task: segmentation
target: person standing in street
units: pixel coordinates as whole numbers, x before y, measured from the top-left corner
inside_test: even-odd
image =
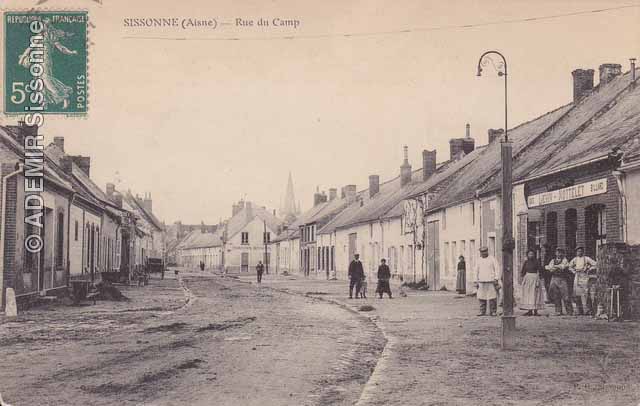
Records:
[[[576,257],[571,260],[569,264],[569,270],[575,274],[574,282],[573,295],[572,299],[576,300],[578,311],[580,315],[589,315],[593,314],[593,304],[594,298],[592,295],[593,285],[592,278],[590,278],[590,272],[596,268],[597,262],[591,258],[584,255],[584,250],[582,247],[578,247],[576,251]],[[588,303],[588,298],[591,299],[591,308]]]
[[[466,294],[466,264],[464,256],[460,255],[459,260],[457,266],[456,291],[459,294]]]
[[[569,263],[564,254],[564,250],[560,248],[556,248],[556,257],[550,261],[546,268],[552,274],[550,285],[550,295],[555,305],[555,316],[562,316],[562,304],[564,303],[565,308],[568,315],[573,315],[573,309],[568,287]]]
[[[475,267],[475,283],[477,290],[477,297],[480,303],[480,311],[478,316],[485,316],[487,309],[487,300],[489,303],[490,316],[497,316],[497,289],[501,272],[499,265],[495,257],[489,255],[488,248],[484,246],[480,248],[480,256]]]
[[[262,262],[260,260],[256,266],[257,278],[257,282],[260,283],[261,283],[262,278],[264,270],[264,266]]]
[[[359,259],[359,254],[354,254],[354,258],[350,264],[348,269],[349,287],[349,299],[353,298],[353,291],[355,287],[356,298],[357,298],[360,290],[360,285],[361,281],[364,276],[363,266]]]
[[[542,292],[542,273],[543,269],[536,257],[534,250],[529,250],[527,254],[527,258],[524,263],[521,271],[522,283],[522,301],[520,308],[527,311],[523,316],[539,316],[538,310],[542,310],[544,307]]]
[[[379,294],[379,298],[382,299],[383,297],[383,293],[387,293],[389,298],[392,299],[392,294],[390,288],[390,283],[391,273],[389,268],[386,264],[386,260],[381,258],[381,264],[378,269],[377,276],[378,280],[376,292]]]

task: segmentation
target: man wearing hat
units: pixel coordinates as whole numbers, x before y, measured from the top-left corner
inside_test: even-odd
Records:
[[[477,290],[477,297],[480,303],[480,312],[477,316],[485,316],[487,309],[487,301],[489,301],[490,315],[497,316],[497,290],[501,273],[500,267],[495,257],[489,255],[487,246],[480,247],[480,257],[476,262],[474,275],[476,279],[475,283]]]
[[[566,258],[563,249],[557,247],[556,252],[556,257],[550,261],[546,268],[552,275],[550,285],[549,293],[555,305],[555,316],[562,316],[562,304],[563,302],[568,315],[573,315],[573,310],[572,301],[569,295],[568,278],[570,274],[569,263]]]
[[[359,254],[356,253],[354,256],[354,260],[350,263],[348,270],[348,276],[350,281],[349,286],[349,299],[353,298],[353,291],[355,286],[356,295],[356,299],[360,290],[360,285],[362,280],[364,276],[363,266],[359,259]]]
[[[585,314],[589,315],[593,313],[593,309],[588,306],[588,299],[591,299],[591,306],[593,306],[594,299],[593,294],[593,279],[590,274],[593,269],[594,271],[598,263],[590,257],[584,255],[584,251],[583,247],[578,247],[576,250],[576,257],[569,262],[569,270],[575,274],[572,299],[579,299],[577,305],[579,314]]]

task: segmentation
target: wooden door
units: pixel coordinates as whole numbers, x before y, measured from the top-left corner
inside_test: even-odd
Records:
[[[439,249],[439,221],[434,221],[427,224],[427,262],[428,268],[427,270],[428,276],[427,280],[431,290],[437,290],[440,284],[439,277],[440,266]]]

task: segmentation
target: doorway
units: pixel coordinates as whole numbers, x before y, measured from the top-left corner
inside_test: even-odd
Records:
[[[439,221],[435,221],[427,223],[427,252],[428,282],[431,290],[438,290],[440,282],[439,267],[440,263],[439,258]]]

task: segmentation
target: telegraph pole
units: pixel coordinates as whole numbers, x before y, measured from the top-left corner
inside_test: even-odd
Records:
[[[501,342],[502,349],[508,349],[512,344],[515,327],[515,317],[513,313],[513,251],[515,247],[515,242],[513,238],[512,170],[512,144],[509,140],[508,135],[507,63],[505,57],[497,51],[487,51],[479,58],[477,76],[481,76],[483,66],[492,65],[500,77],[504,77],[504,139],[501,143],[502,185],[502,226],[503,230],[502,237],[502,262],[503,308]],[[491,56],[498,56],[501,60],[495,61]]]

